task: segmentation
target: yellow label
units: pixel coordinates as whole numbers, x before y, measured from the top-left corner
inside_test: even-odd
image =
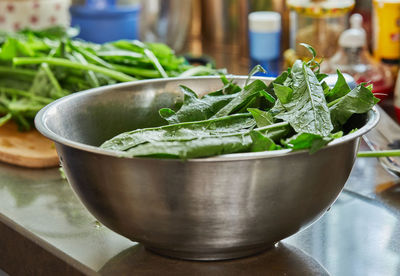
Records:
[[[376,58],[381,59],[390,59],[395,60],[400,59],[400,0],[373,0],[373,8],[374,16],[373,14],[374,38],[374,54]]]

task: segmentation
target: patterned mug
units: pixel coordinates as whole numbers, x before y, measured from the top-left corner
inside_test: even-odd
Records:
[[[13,32],[26,28],[36,29],[40,29],[53,26],[69,26],[70,20],[69,12],[70,0],[0,0],[0,31]]]

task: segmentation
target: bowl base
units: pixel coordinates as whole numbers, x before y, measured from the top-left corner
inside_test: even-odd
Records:
[[[166,249],[151,247],[144,245],[146,249],[160,255],[173,258],[186,260],[205,261],[216,261],[234,259],[246,257],[258,254],[269,249],[272,249],[276,244],[262,245],[237,249],[233,251],[227,251],[229,250],[224,251],[206,252],[198,252],[178,251]]]

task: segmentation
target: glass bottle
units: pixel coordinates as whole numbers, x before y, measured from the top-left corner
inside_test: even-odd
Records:
[[[362,16],[359,14],[353,14],[350,19],[350,28],[342,33],[339,39],[339,47],[336,53],[332,57],[321,64],[321,71],[325,73],[335,73],[336,69],[340,69],[341,72],[351,74],[357,83],[368,83],[373,84],[373,93],[382,100],[386,98],[393,92],[393,81],[390,69],[386,66],[373,59],[366,47],[366,33],[362,26]]]

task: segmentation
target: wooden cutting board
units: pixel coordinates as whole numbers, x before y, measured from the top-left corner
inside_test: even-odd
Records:
[[[26,132],[19,132],[17,125],[11,121],[0,127],[0,161],[29,168],[45,168],[54,167],[59,165],[59,159],[53,142],[40,134],[37,130],[33,130]]]

